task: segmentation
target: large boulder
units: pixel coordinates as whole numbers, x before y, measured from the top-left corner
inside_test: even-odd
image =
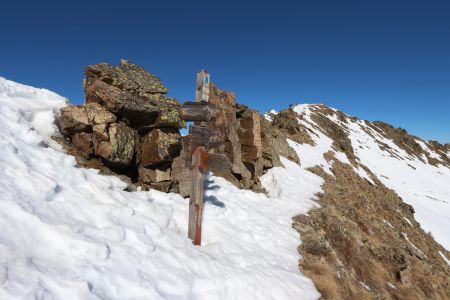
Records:
[[[73,134],[81,132],[90,131],[91,125],[89,122],[87,113],[85,107],[81,105],[75,105],[73,106],[68,106],[61,108],[59,117],[57,121],[57,125],[61,133],[66,136],[69,136]]]
[[[86,104],[95,103],[101,104],[113,113],[123,119],[132,126],[144,126],[154,124],[159,115],[160,109],[146,99],[135,96],[129,92],[123,91],[102,81],[94,79],[95,80],[87,80],[85,84]]]
[[[151,74],[141,67],[131,63],[125,60],[121,60],[120,66],[116,66],[104,63],[102,63],[85,67],[85,74],[87,79],[95,78],[100,80],[123,91],[130,91],[144,97],[153,94],[164,94],[168,92],[167,89],[155,75]]]
[[[135,149],[136,131],[122,123],[114,123],[109,125],[108,132],[109,141],[100,141],[96,150],[96,154],[105,159],[110,164],[122,166],[131,165],[133,161],[135,153]]]
[[[124,122],[134,127],[145,127],[140,130],[147,131],[154,127],[167,128],[181,128],[185,125],[179,117],[178,112],[180,105],[177,100],[163,95],[168,92],[167,88],[162,84],[158,77],[148,72],[141,67],[121,59],[120,67],[102,63],[85,67],[85,81],[86,103],[97,102],[103,103],[111,111],[120,115]]]
[[[85,105],[86,110],[89,123],[93,126],[98,125],[104,124],[108,124],[116,122],[116,116],[110,112],[104,107],[97,103],[90,103]]]
[[[89,158],[93,153],[93,149],[92,134],[90,133],[82,132],[80,133],[75,133],[72,137],[72,142],[76,150],[78,150],[81,155],[85,158]]]
[[[181,135],[177,131],[171,130],[154,129],[142,138],[140,149],[140,161],[142,166],[154,166],[162,163],[167,162],[172,160],[179,155],[181,148]]]

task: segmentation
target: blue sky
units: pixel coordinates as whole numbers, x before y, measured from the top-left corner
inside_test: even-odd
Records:
[[[67,97],[74,103],[83,103],[83,93],[81,83],[83,66],[100,62],[118,63],[121,58],[125,58],[144,67],[159,76],[170,91],[171,95],[182,101],[193,99],[196,71],[206,68],[220,88],[235,91],[239,102],[263,111],[286,108],[290,103],[324,103],[364,119],[385,121],[424,138],[450,142],[450,1],[190,1],[24,1],[16,0],[3,3],[0,13],[0,76],[29,85],[47,88]]]

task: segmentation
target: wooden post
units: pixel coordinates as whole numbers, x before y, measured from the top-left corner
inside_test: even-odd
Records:
[[[204,145],[191,145],[193,146],[191,170],[192,170],[191,189],[189,205],[189,214],[188,237],[193,240],[194,245],[201,245],[201,235],[203,199],[203,187],[205,166],[207,153]],[[203,70],[197,74],[196,98],[196,102],[208,102],[209,98],[209,86],[210,76]],[[197,126],[206,127],[206,121],[196,121],[193,123]]]
[[[209,90],[210,76],[203,70],[197,74],[196,102],[186,102],[179,111],[180,118],[186,121],[194,121],[194,125],[189,126],[189,136],[183,141],[189,144],[192,155],[190,164],[191,172],[191,188],[189,206],[188,237],[193,240],[194,245],[201,245],[202,216],[203,200],[203,189],[204,173],[206,169],[216,172],[223,172],[230,169],[232,164],[225,154],[207,153],[207,149],[211,149],[221,144],[217,137],[217,132],[207,127],[207,122],[215,118],[216,114],[216,109],[215,105],[208,103],[209,99]]]
[[[203,193],[204,175],[206,159],[206,150],[204,146],[196,146],[193,152],[192,157],[191,191],[189,205],[189,214],[188,237],[193,240],[194,245],[200,245],[201,243],[202,212],[203,200]]]

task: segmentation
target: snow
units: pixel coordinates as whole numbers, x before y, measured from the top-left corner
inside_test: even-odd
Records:
[[[423,254],[422,251],[419,250],[409,239],[407,235],[407,234],[402,232],[402,236],[407,240],[412,247],[420,253]]]
[[[327,173],[334,176],[331,171],[332,163],[330,163],[324,158],[324,154],[329,151],[333,151],[332,148],[333,141],[319,130],[311,125],[315,123],[310,118],[309,105],[302,105],[298,105],[293,108],[297,113],[302,113],[304,116],[304,120],[298,119],[298,123],[309,129],[314,134],[310,134],[311,138],[313,139],[314,145],[304,144],[300,144],[288,139],[287,140],[288,144],[295,150],[300,159],[300,163],[303,168],[308,168],[316,166],[319,166]],[[344,153],[343,155],[334,156],[338,159],[342,159],[346,163],[350,163]]]
[[[433,166],[414,157],[409,155],[391,140],[384,137],[362,122],[349,122],[345,124],[349,132],[349,135],[355,154],[363,164],[371,170],[383,184],[392,189],[407,203],[413,206],[415,210],[415,217],[425,231],[431,232],[436,240],[447,249],[450,249],[450,235],[448,231],[450,227],[450,169],[441,165]],[[386,144],[394,152],[392,153],[380,148],[379,142]],[[373,138],[367,132],[374,136]]]
[[[383,218],[383,222],[389,226],[390,227],[394,229],[396,228],[390,223],[384,219]]]
[[[414,227],[412,223],[408,218],[404,217],[403,217],[408,224],[412,227]]]
[[[368,285],[361,281],[359,281],[360,285],[366,289],[366,290],[371,291],[371,289]]]
[[[271,113],[272,115],[276,115],[279,113],[275,110],[273,109],[271,110],[267,113],[265,113],[263,114],[264,118],[270,122],[274,121],[273,120],[273,116],[272,118]]]
[[[440,255],[446,263],[450,266],[450,260],[448,259],[447,258],[441,251],[438,251]]]
[[[315,299],[320,297],[311,280],[299,272],[297,248],[300,242],[298,233],[291,227],[292,217],[313,207],[316,193],[321,191],[322,179],[282,157],[285,168],[272,168],[261,179],[271,198],[261,194],[238,189],[222,178],[210,176],[206,183],[207,188],[203,221],[203,243],[201,247],[194,246],[186,236],[188,201],[177,194],[167,194],[152,190],[145,192],[124,192],[126,184],[115,177],[99,175],[96,170],[76,167],[74,158],[63,153],[61,148],[49,137],[57,131],[53,123],[55,113],[68,103],[66,99],[46,90],[32,88],[0,78],[0,192],[2,196],[0,202],[0,299],[294,299]]]
[[[387,284],[390,288],[395,289],[396,289],[396,286],[390,282],[387,282]]]
[[[440,155],[430,149],[429,148],[424,142],[420,140],[416,140],[416,142],[420,145],[422,149],[428,153],[430,157],[438,160],[442,160],[441,159]]]
[[[298,119],[298,123],[309,129],[313,134],[310,135],[314,142],[313,146],[306,144],[299,144],[289,139],[287,140],[289,145],[295,150],[300,159],[301,165],[305,168],[319,166],[327,173],[334,176],[332,172],[331,173],[332,161],[328,162],[324,157],[324,154],[330,151],[334,153],[335,158],[341,162],[350,165],[359,176],[367,180],[374,185],[375,185],[374,181],[372,180],[367,172],[359,166],[356,167],[352,165],[347,156],[344,152],[336,151],[332,148],[333,140],[324,134],[310,117],[311,113],[311,107],[314,105],[306,104],[299,104],[292,109],[298,114],[303,116],[303,119]],[[342,122],[334,115],[328,117],[339,126]]]

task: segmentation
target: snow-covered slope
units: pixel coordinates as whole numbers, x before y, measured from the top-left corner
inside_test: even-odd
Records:
[[[0,299],[295,299],[314,299],[320,297],[311,281],[299,272],[297,247],[300,242],[296,231],[291,228],[291,219],[295,214],[304,213],[314,205],[314,194],[321,191],[321,178],[284,159],[286,168],[273,168],[261,180],[272,198],[249,191],[239,190],[223,179],[211,176],[207,183],[208,189],[204,214],[203,247],[196,247],[186,238],[187,218],[187,201],[178,195],[154,191],[129,193],[122,190],[127,186],[117,178],[99,175],[96,170],[77,168],[73,157],[66,155],[50,137],[56,129],[53,123],[55,113],[66,104],[66,99],[46,90],[32,88],[0,78],[0,256]]]
[[[354,118],[322,105],[309,105],[305,104],[296,106],[292,109],[299,115],[299,123],[308,128],[315,142],[315,146],[303,145],[296,145],[291,140],[291,144],[297,151],[302,164],[309,166],[320,165],[326,172],[330,173],[328,164],[322,155],[328,151],[334,151],[336,159],[351,164],[344,153],[332,148],[332,137],[327,136],[325,130],[312,119],[313,115],[325,117],[337,127],[343,130],[350,141],[357,162],[353,166],[356,173],[373,183],[372,179],[360,165],[367,167],[383,184],[392,189],[407,203],[414,207],[416,219],[425,231],[431,232],[435,239],[446,248],[450,250],[450,169],[441,156],[445,153],[437,153],[424,142],[418,139],[414,141],[422,147],[424,154],[412,155],[406,151],[407,145],[400,147],[384,132],[374,124]],[[438,161],[436,165],[431,164],[425,155]]]
[[[336,161],[353,166],[350,170],[374,186],[386,185],[414,207],[416,220],[446,248],[450,250],[450,153],[439,151],[429,143],[416,138],[417,147],[410,150],[408,144],[401,145],[374,123],[362,121],[321,105],[300,105],[292,108],[298,117],[298,123],[311,137],[311,143],[288,142],[300,158],[301,166],[281,157],[284,168],[272,168],[259,179],[269,196],[238,189],[222,178],[208,176],[203,223],[203,245],[196,248],[186,236],[188,201],[177,194],[167,194],[155,191],[130,193],[123,190],[127,185],[115,177],[99,175],[97,170],[76,167],[74,158],[65,154],[61,147],[50,138],[57,130],[53,123],[55,114],[68,103],[66,99],[46,90],[29,87],[0,78],[0,263],[0,299],[315,299],[320,296],[310,279],[301,274],[298,268],[299,235],[291,226],[293,215],[305,213],[317,204],[315,194],[321,192],[324,179],[306,170],[319,166],[327,176],[333,176],[333,165]],[[265,117],[270,121],[279,115],[273,111]],[[447,256],[439,250],[443,263],[449,262]],[[418,226],[417,222],[406,219],[408,226]]]

